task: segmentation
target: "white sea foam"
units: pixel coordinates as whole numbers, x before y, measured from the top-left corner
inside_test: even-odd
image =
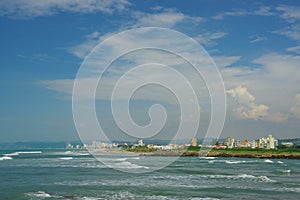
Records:
[[[277,161],[277,163],[282,164],[283,164],[285,163],[281,161]]]
[[[291,173],[291,169],[285,170],[281,169],[283,170],[278,170],[279,172],[284,173]]]
[[[207,162],[209,163],[214,163],[215,161],[214,160],[210,160],[210,161]]]
[[[51,195],[43,191],[37,191],[39,192],[29,193],[27,195],[32,197],[47,198],[51,198]]]
[[[4,156],[18,156],[20,154],[17,152],[13,152],[15,153],[4,154]]]
[[[226,160],[225,163],[230,164],[235,164],[246,163],[246,161],[232,161]]]
[[[198,158],[205,159],[215,159],[215,157],[200,157]]]
[[[111,168],[127,169],[140,169],[145,168],[143,169],[148,169],[148,167],[146,166],[138,165],[127,161],[123,161],[119,163],[108,164],[107,166]]]
[[[245,174],[240,174],[242,175],[238,175],[237,177],[242,178],[251,179],[255,179],[265,182],[276,182],[276,181],[271,179],[266,176],[257,176]]]
[[[7,154],[3,154],[6,156],[17,156],[21,154],[40,154],[43,152],[41,151],[18,151],[20,152],[15,152]]]
[[[60,154],[70,155],[79,156],[86,156],[90,155],[90,154],[86,152],[81,152],[71,151],[67,151],[62,153],[57,153]]]
[[[114,160],[117,161],[121,161],[134,160],[138,160],[141,158],[139,157],[127,157],[125,158],[118,158]]]
[[[72,157],[62,157],[58,159],[62,160],[72,160],[74,158]]]
[[[273,163],[273,161],[268,159],[267,159],[263,162],[268,163]]]
[[[3,160],[12,160],[12,158],[8,156],[2,156],[4,157],[0,157],[0,161]]]

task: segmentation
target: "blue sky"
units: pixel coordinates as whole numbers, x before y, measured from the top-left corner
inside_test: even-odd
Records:
[[[197,1],[138,1],[90,0],[84,1],[58,0],[40,1],[2,0],[0,4],[0,51],[1,55],[0,66],[1,109],[0,116],[0,142],[19,141],[60,141],[78,139],[72,116],[72,103],[71,98],[72,84],[83,59],[97,44],[109,36],[122,31],[139,27],[156,26],[177,30],[195,39],[205,48],[215,61],[222,75],[227,93],[227,117],[221,137],[232,136],[242,139],[246,138],[253,139],[271,133],[279,138],[299,137],[300,129],[299,121],[300,117],[300,4],[296,1]],[[105,125],[108,131],[118,132],[108,113],[108,102],[100,99],[97,105],[100,113],[107,113]],[[137,100],[134,118],[141,119],[141,124],[146,123],[147,117],[143,112],[152,100]],[[164,134],[172,134],[177,126],[173,118],[164,130]],[[170,106],[167,110],[174,111],[173,115],[178,115]],[[205,112],[202,124],[206,124]]]

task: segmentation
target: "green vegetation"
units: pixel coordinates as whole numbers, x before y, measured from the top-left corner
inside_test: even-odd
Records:
[[[222,157],[233,157],[256,158],[277,158],[296,159],[300,159],[300,146],[288,147],[284,146],[280,146],[276,149],[271,149],[253,148],[249,148],[241,147],[243,148],[222,149],[218,149],[214,148],[210,150],[207,156]],[[187,156],[199,156],[199,153],[201,153],[201,147],[196,147],[190,146],[184,149],[180,150],[161,150],[154,148],[149,148],[146,146],[126,146],[121,149],[129,152],[144,153],[150,153],[150,155],[157,155],[174,156],[178,155]]]
[[[123,150],[131,152],[152,152],[156,150],[157,149],[149,148],[146,146],[134,146],[136,147],[132,146],[127,146],[129,147],[124,147]]]
[[[300,153],[300,146],[292,147],[280,146],[276,149],[272,149],[254,148],[244,148],[246,147],[241,148],[223,149],[212,149],[212,151],[218,152],[222,152],[239,153],[269,153],[274,154],[291,153],[296,153],[294,154]]]
[[[208,155],[211,156],[232,157],[237,157],[258,158],[277,158],[296,159],[300,159],[300,148],[298,147],[287,147],[283,148],[273,149],[268,149],[254,148],[256,149],[250,148],[242,148],[222,149],[212,149],[209,153]]]
[[[196,152],[200,151],[201,147],[195,146],[189,146],[187,149],[187,151],[196,151]]]

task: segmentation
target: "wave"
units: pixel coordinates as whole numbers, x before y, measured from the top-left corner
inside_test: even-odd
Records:
[[[265,163],[273,163],[273,161],[268,159],[264,160]]]
[[[35,197],[40,199],[40,198],[42,199],[47,198],[64,199],[78,199],[77,196],[71,195],[62,195],[64,196],[56,195],[50,195],[50,194],[43,191],[39,191],[37,192],[27,193],[26,195],[30,197]],[[81,199],[87,199],[85,198],[78,198]],[[95,199],[97,198],[92,198]]]
[[[149,169],[149,167],[135,164],[127,161],[122,161],[124,162],[109,164],[106,165],[111,168],[127,169]]]
[[[230,164],[236,164],[245,163],[249,163],[249,161],[232,161],[226,160],[225,163]]]
[[[72,160],[74,158],[72,157],[62,157],[58,159],[62,160]]]
[[[249,163],[253,163],[257,161],[252,161],[238,160],[211,160],[207,162],[210,163],[219,163],[234,164]]]
[[[17,156],[21,154],[40,154],[43,152],[41,151],[18,151],[20,152],[15,152],[7,154],[3,154],[6,156]]]
[[[215,157],[200,157],[198,158],[205,159],[215,159]]]
[[[43,191],[37,191],[39,192],[27,193],[27,196],[32,197],[45,198],[49,198],[53,197],[49,194]]]
[[[117,161],[121,161],[134,160],[138,160],[141,158],[139,157],[127,157],[125,158],[118,158],[114,160]]]
[[[256,180],[264,182],[276,182],[276,181],[271,179],[266,176],[257,176],[245,174],[240,174],[236,175],[202,175],[207,178],[218,179],[241,179]]]
[[[286,170],[280,169],[282,170],[276,170],[282,173],[291,173],[291,169]]]
[[[153,178],[161,179],[178,180],[190,180],[191,178],[202,179],[230,179],[235,180],[242,179],[246,179],[250,181],[254,181],[269,182],[276,182],[276,180],[273,180],[266,176],[258,176],[247,174],[228,175],[218,174],[203,174],[199,175],[192,175],[174,176],[166,175],[168,176],[154,176]]]
[[[69,155],[80,156],[86,156],[90,155],[90,154],[86,152],[82,153],[84,152],[81,152],[68,151],[64,152],[65,155]]]
[[[266,176],[256,176],[244,174],[240,174],[242,175],[238,175],[237,177],[249,179],[256,179],[260,180],[264,182],[276,182],[276,181],[271,179]]]
[[[0,161],[3,160],[12,160],[12,158],[8,156],[2,156],[4,157],[0,157]]]
[[[86,196],[66,195],[51,195],[43,191],[39,191],[37,192],[27,193],[26,196],[27,196],[34,199],[38,198],[39,199],[46,199],[50,198],[61,199],[68,199],[87,200],[91,200],[110,199],[114,200],[123,199],[155,199],[170,200],[177,199],[177,198],[160,195],[148,195],[136,194],[126,191],[116,192],[110,193],[112,192],[105,192],[100,195],[101,196],[93,197]],[[188,199],[192,200],[219,200],[218,198],[204,197],[195,197],[191,198]]]

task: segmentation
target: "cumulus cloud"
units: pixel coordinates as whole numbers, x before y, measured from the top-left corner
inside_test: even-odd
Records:
[[[268,115],[268,111],[269,107],[263,104],[256,104],[255,101],[255,97],[250,93],[246,87],[239,86],[235,88],[228,90],[227,93],[233,97],[237,102],[239,104],[239,108],[236,111],[239,116],[243,118],[256,120],[261,119]]]
[[[236,88],[228,90],[227,93],[233,97],[236,101],[238,104],[238,108],[235,110],[238,116],[243,119],[263,120],[275,122],[283,122],[287,120],[288,116],[279,112],[272,115],[269,111],[270,107],[264,104],[257,104],[255,101],[255,97],[249,92],[247,88],[242,86],[240,86],[236,87]]]
[[[68,12],[79,13],[93,13],[100,12],[104,13],[111,14],[117,11],[122,11],[131,4],[126,0],[83,0],[85,1],[77,0],[47,0],[43,1],[29,0],[24,1],[22,0],[13,0],[15,1],[7,0],[2,0],[0,3],[0,16],[7,16],[13,18],[31,18],[41,16],[47,16],[56,14],[62,11]]]
[[[291,108],[291,112],[295,117],[300,118],[300,94],[297,94],[295,97],[296,102],[294,106]]]

